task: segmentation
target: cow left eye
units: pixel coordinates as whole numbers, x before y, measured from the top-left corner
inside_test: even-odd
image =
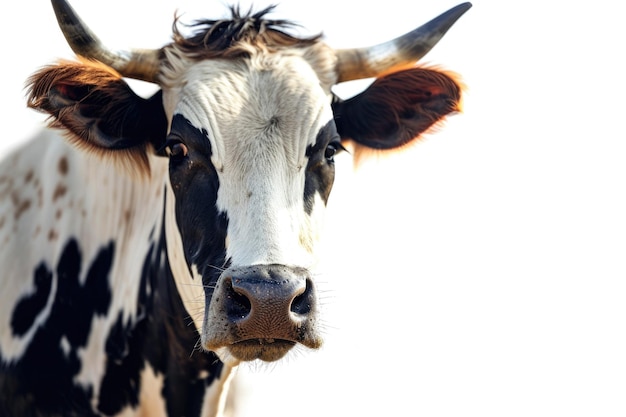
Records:
[[[179,141],[169,141],[165,146],[165,150],[167,154],[170,158],[179,159],[184,157],[188,155],[188,150],[187,146],[183,143]]]

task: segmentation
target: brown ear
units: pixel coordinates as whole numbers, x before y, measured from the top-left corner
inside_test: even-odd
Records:
[[[338,132],[343,139],[350,139],[361,145],[375,149],[390,149],[402,146],[412,141],[450,113],[460,111],[461,87],[451,76],[438,70],[421,68],[413,68],[386,75],[376,80],[368,89],[354,97],[345,101],[338,101],[332,105]]]
[[[119,74],[104,65],[89,61],[83,62],[64,62],[44,68],[29,78],[29,89],[28,106],[50,114],[52,127],[64,129],[69,132],[68,138],[79,146],[98,151],[129,150],[137,156],[145,151],[146,144],[151,142],[157,146],[165,138],[166,124],[160,92],[152,98],[147,100],[136,95]]]

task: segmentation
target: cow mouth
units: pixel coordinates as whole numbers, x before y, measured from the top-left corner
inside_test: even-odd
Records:
[[[258,359],[268,362],[276,361],[284,357],[287,353],[297,342],[282,339],[266,338],[257,338],[255,339],[250,339],[237,342],[229,346],[230,353],[236,358],[242,361],[252,361]]]

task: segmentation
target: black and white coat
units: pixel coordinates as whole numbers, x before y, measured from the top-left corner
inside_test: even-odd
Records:
[[[334,178],[334,155],[349,145],[355,153],[366,148],[385,150],[404,146],[459,107],[460,86],[450,75],[435,69],[406,67],[435,42],[470,5],[460,5],[428,24],[428,43],[407,51],[407,39],[379,45],[375,51],[388,50],[384,58],[362,50],[334,51],[317,37],[299,39],[287,34],[288,22],[267,20],[268,9],[255,15],[242,15],[234,8],[232,20],[199,22],[193,35],[185,38],[176,30],[173,43],[148,54],[111,57],[66,3],[53,0],[59,22],[76,53],[97,59],[58,63],[38,71],[30,80],[29,106],[50,114],[52,127],[61,131],[66,140],[50,129],[12,153],[0,165],[0,416],[214,416],[222,412],[231,371],[242,361],[280,359],[297,343],[313,349],[322,345],[314,276],[315,251]],[[384,73],[364,93],[344,102],[330,93],[334,83]],[[124,82],[123,75],[157,83],[162,89],[150,99],[139,98]]]

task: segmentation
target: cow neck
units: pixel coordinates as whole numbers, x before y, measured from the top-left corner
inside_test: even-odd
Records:
[[[187,295],[177,290],[184,285],[178,285],[174,272],[179,266],[170,257],[170,253],[174,256],[181,256],[177,249],[172,251],[169,241],[171,234],[167,234],[167,218],[170,211],[167,200],[169,195],[166,185],[160,231],[145,259],[140,289],[138,318],[140,318],[133,332],[133,337],[145,360],[145,366],[151,368],[150,375],[156,375],[158,380],[164,375],[162,391],[167,409],[174,415],[190,415],[192,410],[202,410],[201,415],[221,415],[225,406],[228,389],[232,376],[232,366],[225,364],[212,352],[201,350],[199,343],[200,336],[191,319],[195,314],[183,303]],[[152,410],[150,404],[141,404],[142,411],[149,416]],[[186,366],[180,367],[173,366],[185,357]],[[200,307],[195,303],[193,308],[197,311]],[[203,395],[197,397],[198,390],[202,391]],[[150,317],[150,320],[141,320],[142,317]],[[188,275],[190,270],[184,269]]]

